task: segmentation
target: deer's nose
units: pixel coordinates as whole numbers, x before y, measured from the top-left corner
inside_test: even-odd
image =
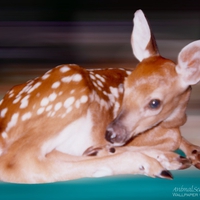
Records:
[[[115,131],[111,128],[108,128],[106,131],[105,138],[108,142],[113,143],[114,143],[114,142],[116,135],[114,132]]]
[[[116,146],[121,146],[126,143],[129,138],[129,134],[127,134],[127,132],[125,128],[126,127],[121,126],[117,124],[113,124],[109,125],[106,131],[105,135],[105,139],[109,142],[115,145]]]

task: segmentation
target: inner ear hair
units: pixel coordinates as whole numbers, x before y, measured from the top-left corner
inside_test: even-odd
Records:
[[[183,93],[181,97],[178,105],[177,106],[168,118],[161,123],[161,126],[165,128],[173,128],[181,126],[185,124],[187,119],[186,112],[187,105],[189,101],[191,90],[192,89],[190,85]]]

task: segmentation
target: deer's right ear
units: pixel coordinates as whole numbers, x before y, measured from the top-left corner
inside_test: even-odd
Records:
[[[149,25],[145,17],[143,12],[140,10],[139,10],[135,12],[135,15],[133,21],[134,25],[131,37],[131,42],[133,53],[138,60],[141,61],[146,58],[157,55],[159,55],[157,47],[156,42],[152,33],[151,32]]]
[[[189,85],[193,85],[200,81],[200,39],[189,44],[182,49],[178,56],[178,63],[176,67],[176,71],[179,75],[181,80],[181,83],[183,87],[188,87]]]

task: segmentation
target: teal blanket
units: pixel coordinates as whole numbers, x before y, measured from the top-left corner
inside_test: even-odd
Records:
[[[181,200],[192,199],[190,200],[200,199],[200,170],[193,168],[185,170],[172,172],[175,180],[168,180],[156,178],[152,178],[138,175],[132,175],[111,177],[99,178],[86,178],[77,180],[69,181],[47,184],[20,184],[0,183],[0,200],[91,200],[113,200],[140,200],[150,199],[154,200],[156,199],[160,200],[171,199]]]

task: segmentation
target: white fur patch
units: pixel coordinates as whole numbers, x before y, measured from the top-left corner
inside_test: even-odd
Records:
[[[98,74],[94,75],[103,82],[105,82],[105,78],[104,78]]]
[[[100,80],[97,80],[97,84],[101,87],[105,87],[104,86]]]
[[[52,105],[48,105],[46,108],[46,111],[50,111],[51,110],[53,106]]]
[[[41,82],[37,82],[36,84],[32,86],[32,88],[28,91],[28,95],[29,94],[39,87],[42,83]]]
[[[42,77],[43,80],[47,79],[50,75],[51,74],[44,74]]]
[[[78,109],[80,106],[80,100],[76,100],[75,105],[76,108]]]
[[[92,74],[90,74],[90,78],[93,80],[96,80],[95,76]]]
[[[2,132],[1,136],[3,136],[1,137],[5,139],[9,136],[8,135],[6,132]]]
[[[41,106],[47,106],[49,102],[49,99],[46,97],[42,99],[40,103]]]
[[[88,96],[84,95],[80,98],[80,102],[82,103],[86,103],[88,100]]]
[[[22,109],[27,107],[29,102],[28,101],[28,100],[30,96],[31,95],[28,95],[24,97],[21,101],[20,109],[21,108]]]
[[[73,77],[74,76],[65,76],[67,77],[63,77],[61,80],[62,82],[67,83],[71,82]]]
[[[63,103],[59,102],[55,104],[57,105],[54,106],[54,110],[57,111],[62,107],[62,104]]]
[[[57,97],[57,94],[55,92],[49,95],[49,99],[50,101],[54,101]]]
[[[42,151],[44,156],[49,152],[55,149],[64,153],[72,155],[81,156],[86,149],[91,146],[92,146],[93,142],[91,138],[93,123],[91,114],[90,109],[85,116],[82,116],[66,126],[62,131],[57,134],[55,138],[53,138],[45,143],[42,147]]]
[[[37,111],[37,115],[39,115],[43,113],[45,108],[43,107],[39,108]]]
[[[74,102],[75,101],[75,97],[69,97],[64,103],[64,107],[67,108],[71,106]]]
[[[118,88],[112,87],[110,86],[109,88],[111,92],[115,98],[118,98],[119,96]]]
[[[5,108],[1,110],[1,117],[4,118],[8,110],[8,108]]]
[[[51,87],[52,89],[56,89],[60,86],[60,82],[58,81],[56,82],[54,82]]]
[[[64,66],[60,68],[60,72],[64,73],[70,70],[71,69],[67,66]]]
[[[21,96],[16,96],[18,97],[14,99],[16,100],[13,101],[13,104],[15,104],[19,102],[21,98]]]
[[[23,122],[24,121],[27,120],[31,118],[32,114],[31,112],[29,112],[25,113],[21,118]]]
[[[19,115],[19,113],[14,113],[11,118],[11,121],[7,124],[6,131],[7,132],[13,127],[17,124],[18,119]]]
[[[82,80],[82,76],[79,74],[75,74],[72,79],[73,81],[78,82]]]

